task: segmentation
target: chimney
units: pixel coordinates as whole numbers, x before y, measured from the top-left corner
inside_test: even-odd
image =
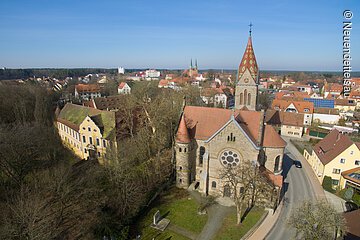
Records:
[[[264,123],[265,113],[263,109],[262,109],[260,113],[260,118],[259,129],[258,133],[257,144],[258,146],[262,146],[264,135],[264,128],[265,130]]]

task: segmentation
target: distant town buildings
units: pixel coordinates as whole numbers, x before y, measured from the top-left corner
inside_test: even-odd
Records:
[[[78,98],[82,100],[89,100],[97,97],[101,97],[101,89],[99,85],[95,84],[77,84],[75,87],[75,98]]]
[[[117,73],[120,74],[125,74],[125,70],[124,67],[118,67],[118,69]]]

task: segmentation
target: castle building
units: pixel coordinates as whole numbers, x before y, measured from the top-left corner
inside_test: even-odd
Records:
[[[255,55],[252,44],[251,32],[250,30],[250,35],[248,41],[245,52],[239,65],[237,76],[237,83],[235,93],[235,109],[243,109],[256,110],[257,102],[258,91],[259,79],[259,69],[257,64]]]
[[[228,166],[237,166],[245,162],[252,162],[265,169],[273,183],[281,189],[282,183],[282,166],[284,151],[286,144],[273,127],[265,123],[265,116],[263,111],[254,111],[256,107],[258,73],[258,69],[250,38],[244,56],[240,65],[238,75],[236,106],[235,110],[192,106],[185,106],[179,124],[175,140],[176,160],[176,185],[181,188],[188,188],[192,183],[198,191],[205,195],[222,196],[231,197],[228,184],[221,178],[222,171]]]

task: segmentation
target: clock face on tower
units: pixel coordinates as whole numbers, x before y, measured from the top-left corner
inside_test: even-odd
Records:
[[[247,79],[246,77],[244,80],[245,83],[248,83],[249,81],[248,77]]]

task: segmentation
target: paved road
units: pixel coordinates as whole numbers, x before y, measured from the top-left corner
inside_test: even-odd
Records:
[[[301,160],[294,157],[299,154],[295,152],[296,150],[293,146],[288,144],[286,148],[285,153],[283,165],[284,185],[286,191],[284,198],[284,205],[277,222],[273,228],[270,232],[266,239],[269,240],[283,240],[291,239],[295,236],[295,231],[286,224],[291,214],[291,211],[297,207],[304,199],[309,199],[316,200],[316,195],[311,184],[304,168],[296,168],[293,164],[293,160]],[[303,165],[308,163],[301,161]]]

